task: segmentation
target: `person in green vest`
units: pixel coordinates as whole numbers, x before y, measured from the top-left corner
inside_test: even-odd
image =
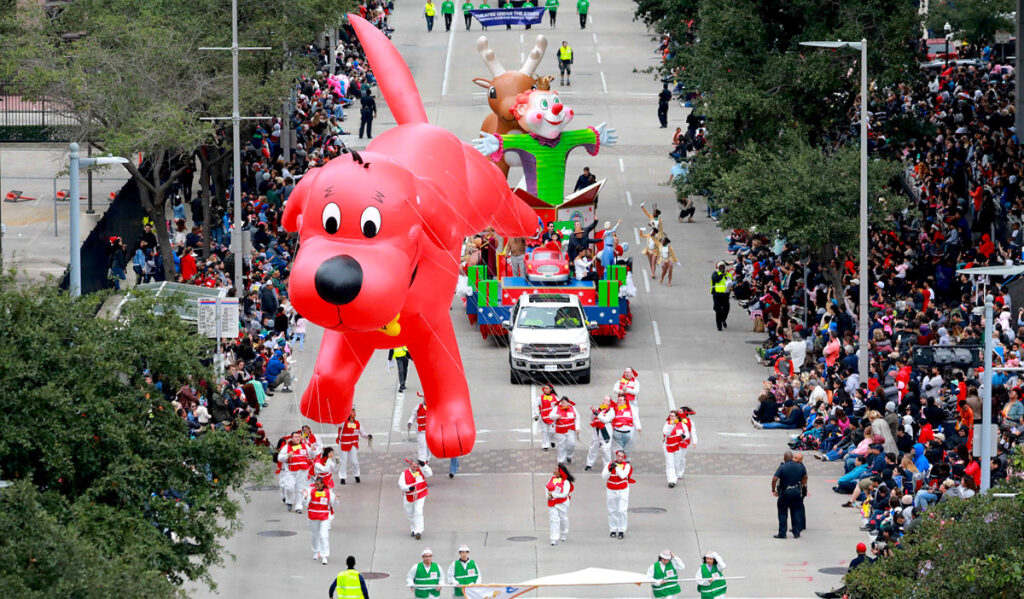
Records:
[[[413,590],[413,595],[418,598],[440,597],[442,580],[439,566],[433,562],[433,555],[431,549],[425,548],[421,554],[422,561],[411,568],[406,579],[407,586]]]
[[[462,9],[465,23],[465,27],[468,32],[471,24],[472,16],[471,12],[474,8],[473,4],[467,0],[462,5]]]
[[[522,6],[520,7],[525,9],[528,8],[535,8],[535,4],[530,0],[526,0]],[[531,24],[527,23],[524,27],[528,30],[531,29]]]
[[[447,571],[447,575],[449,584],[458,585],[468,585],[482,582],[479,569],[474,560],[469,558],[470,551],[468,546],[463,545],[458,548],[459,558],[450,565]],[[454,591],[454,597],[464,597],[465,595],[461,587],[456,587]]]
[[[546,0],[545,4],[549,17],[549,23],[552,28],[556,27],[556,22],[557,12],[559,5],[559,0]]]
[[[715,552],[709,551],[704,556],[697,579],[697,589],[702,599],[711,599],[718,597],[725,596],[727,588],[727,583],[724,577],[723,571],[726,566],[721,557]]]
[[[508,10],[512,10],[514,7],[511,1],[510,0],[506,0],[502,6],[503,9]],[[511,23],[507,23],[506,28],[507,30],[511,30]]]
[[[579,15],[579,18],[581,29],[585,29],[587,20],[587,15],[589,10],[590,0],[577,0],[577,11]]]
[[[647,573],[648,577],[653,578],[656,582],[652,583],[652,592],[654,598],[678,598],[682,592],[678,581],[680,572],[685,567],[681,559],[674,555],[669,549],[665,549],[660,554],[657,561],[649,567]]]
[[[441,5],[441,9],[444,19],[446,31],[450,31],[454,13],[455,7],[453,0],[444,0]]]
[[[364,577],[355,569],[355,565],[356,561],[354,556],[349,555],[346,560],[347,570],[340,572],[332,583],[329,589],[329,598],[346,599],[369,599],[368,591]]]

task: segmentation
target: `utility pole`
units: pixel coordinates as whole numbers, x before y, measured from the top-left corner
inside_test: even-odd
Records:
[[[1024,0],[1017,0],[1016,5],[1016,29],[1015,52],[1015,78],[1019,82],[1019,75],[1022,64],[1022,55],[1024,55],[1024,19]],[[1020,93],[1020,87],[1018,82],[1017,88],[1018,92],[1015,95],[1015,130],[1019,141],[1024,134],[1024,102],[1024,94]]]
[[[239,76],[238,55],[239,51],[270,50],[270,47],[238,47],[238,0],[232,0],[232,45],[228,47],[200,47],[199,50],[230,50],[232,54],[232,113],[230,117],[209,117],[201,120],[232,120],[233,156],[233,231],[231,235],[232,252],[234,256],[234,283],[237,297],[244,295],[243,242],[241,212],[240,120],[258,120],[265,117],[240,117],[239,112]]]

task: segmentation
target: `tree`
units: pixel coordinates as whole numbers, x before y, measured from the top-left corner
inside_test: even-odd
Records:
[[[848,574],[845,579],[851,599],[903,599],[907,597],[983,597],[997,599],[1014,599],[1024,596],[1024,552],[1019,543],[1024,534],[1024,479],[1012,478],[1007,484],[992,491],[1018,493],[1011,497],[995,497],[993,493],[976,496],[968,500],[941,501],[926,512],[920,525],[903,539],[891,556],[860,567]],[[1024,464],[1024,449],[1018,445],[1015,455],[1017,472]]]
[[[201,46],[227,46],[230,39],[230,13],[224,0],[169,0],[161,3],[142,0],[77,0],[61,8],[53,19],[29,10],[19,11],[0,25],[17,33],[0,46],[0,74],[17,74],[27,96],[54,99],[75,121],[64,132],[69,138],[127,158],[142,154],[145,163],[124,165],[138,183],[142,203],[155,223],[166,278],[173,280],[175,269],[165,223],[167,194],[180,174],[195,160],[194,153],[201,145],[213,143],[217,124],[199,119],[231,113],[230,52],[200,51]],[[272,50],[240,54],[241,108],[244,114],[278,114],[297,73],[307,70],[312,63],[287,49],[297,49],[317,39],[327,24],[335,24],[353,0],[242,0],[239,9],[239,43],[243,46],[269,46]],[[69,32],[85,32],[84,36],[71,43],[65,41]]]
[[[0,331],[6,342],[0,346],[0,388],[18,391],[5,394],[4,409],[0,415],[0,479],[17,482],[14,491],[0,490],[0,561],[0,581],[16,580],[29,591],[53,596],[52,575],[66,565],[85,568],[89,576],[71,575],[66,596],[79,596],[74,583],[93,590],[84,596],[98,596],[113,579],[152,584],[152,595],[168,596],[187,579],[211,582],[209,568],[222,562],[222,542],[234,528],[239,506],[236,494],[253,473],[250,467],[259,454],[245,432],[208,431],[193,436],[160,391],[145,382],[145,371],[153,372],[167,393],[188,381],[198,385],[213,378],[202,362],[212,351],[211,341],[199,337],[168,308],[156,314],[153,300],[126,304],[119,320],[94,317],[106,297],[101,294],[74,300],[53,286],[15,287],[13,277],[0,277]],[[46,556],[54,537],[68,541],[68,556]],[[48,515],[10,535],[6,533],[20,522],[34,522],[23,512]],[[124,596],[143,596],[126,590]]]
[[[995,33],[999,31],[1015,31],[1015,23],[1012,15],[1015,8],[1014,0],[956,0],[955,2],[943,1],[930,4],[927,26],[936,38],[944,35],[944,24],[949,23],[953,30],[954,37],[959,36],[971,43],[978,44],[991,43],[995,38]]]

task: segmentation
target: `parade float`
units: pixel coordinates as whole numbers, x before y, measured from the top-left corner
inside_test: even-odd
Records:
[[[596,156],[602,147],[617,142],[615,131],[604,124],[580,129],[567,129],[575,114],[548,85],[551,77],[537,77],[534,71],[540,63],[547,42],[539,35],[535,47],[521,69],[513,72],[505,71],[483,36],[477,41],[477,49],[491,73],[491,79],[476,78],[473,82],[488,89],[488,100],[492,113],[485,119],[480,138],[473,140],[473,145],[507,174],[509,167],[522,166],[525,186],[514,190],[515,194],[537,214],[538,229],[533,237],[527,237],[526,273],[515,277],[506,253],[499,254],[494,264],[466,264],[463,291],[469,323],[478,326],[483,337],[508,334],[504,324],[510,320],[513,308],[522,294],[574,294],[579,300],[594,335],[624,338],[632,320],[629,299],[635,292],[630,268],[617,264],[601,268],[599,280],[577,280],[571,276],[573,267],[564,248],[575,229],[591,230],[597,218],[598,195],[605,181],[600,180],[567,196],[564,192],[568,154],[579,147]],[[541,241],[541,233],[550,223],[562,239]],[[602,240],[595,245],[598,251],[604,249]]]

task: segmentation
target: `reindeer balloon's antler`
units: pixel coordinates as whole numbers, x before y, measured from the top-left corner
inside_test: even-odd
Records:
[[[485,64],[490,71],[492,76],[496,77],[506,72],[504,68],[493,52],[489,47],[488,39],[484,36],[480,36],[476,43],[476,47]]]
[[[538,35],[536,39],[534,48],[530,52],[519,71],[528,76],[533,76],[536,69],[539,65],[546,51],[547,45],[547,39],[542,35]]]

